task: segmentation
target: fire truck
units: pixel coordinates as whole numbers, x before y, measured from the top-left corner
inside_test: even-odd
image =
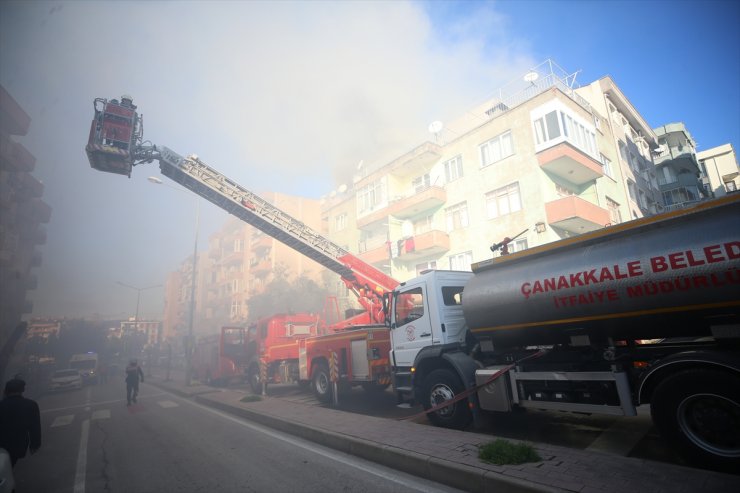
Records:
[[[246,374],[255,392],[268,383],[295,382],[304,385],[311,383],[318,398],[326,403],[337,396],[331,383],[338,382],[343,386],[361,386],[369,391],[387,388],[391,381],[391,370],[388,357],[390,350],[390,335],[384,321],[384,295],[398,285],[397,281],[343,249],[306,225],[207,165],[195,155],[184,157],[168,148],[143,141],[143,115],[138,114],[131,96],[122,96],[120,100],[94,99],[94,114],[86,150],[91,167],[100,171],[130,176],[133,166],[158,160],[162,174],[339,275],[348,289],[354,293],[363,309],[360,313],[333,323],[310,314],[278,315],[259,321],[248,331],[246,341]],[[221,365],[211,366],[211,378]]]
[[[235,380],[243,379],[247,361],[246,343],[247,339],[247,329],[239,326],[227,326],[221,328],[220,333],[201,337],[196,341],[192,357],[192,366],[193,376],[199,380],[209,385],[224,386]]]

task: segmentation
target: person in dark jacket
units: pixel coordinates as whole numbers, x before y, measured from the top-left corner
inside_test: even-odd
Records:
[[[30,449],[30,453],[34,454],[41,447],[40,414],[38,405],[34,400],[26,398],[22,395],[25,390],[25,381],[16,378],[8,381],[5,386],[4,397],[0,404],[0,447],[10,453],[12,468],[19,459],[25,457],[26,451]]]
[[[133,359],[125,369],[125,377],[127,388],[127,403],[130,405],[137,402],[136,398],[137,398],[139,387],[139,381],[144,382],[144,375],[142,370],[138,365],[137,360]]]

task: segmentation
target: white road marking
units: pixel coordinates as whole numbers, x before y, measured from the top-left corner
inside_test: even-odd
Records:
[[[62,416],[59,416],[55,419],[51,425],[51,427],[55,427],[64,426],[71,424],[74,419],[74,415],[66,415]]]
[[[159,401],[157,402],[161,407],[166,408],[178,407],[180,405],[172,401],[167,400],[163,401]]]
[[[90,421],[85,419],[82,424],[82,429],[79,448],[76,468],[75,481],[73,492],[76,493],[84,493],[85,491],[86,468],[87,458],[87,447],[89,432],[89,427]]]
[[[63,411],[83,408],[88,406],[87,402],[86,404],[79,405],[60,408],[49,409],[45,409],[41,411],[42,414]],[[89,406],[95,407],[98,406],[111,404],[116,403],[121,403],[125,402],[125,399],[116,399],[118,400],[113,400],[97,402],[90,402]],[[153,397],[165,395],[171,395],[163,392],[152,394],[143,395],[141,393],[139,397]]]
[[[102,419],[106,419],[110,418],[111,414],[109,409],[105,409],[101,410],[93,411],[91,419],[94,420]]]

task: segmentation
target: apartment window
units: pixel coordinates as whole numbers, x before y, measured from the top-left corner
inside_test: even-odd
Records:
[[[549,144],[551,145],[563,140],[563,136],[567,141],[588,154],[593,156],[597,156],[597,149],[595,137],[595,131],[588,127],[577,118],[565,111],[561,110],[553,110],[534,120],[535,137],[537,146],[543,147]]]
[[[668,166],[663,166],[659,172],[658,177],[658,185],[665,185],[677,182],[678,180],[677,176],[672,168]]]
[[[385,201],[385,193],[383,185],[379,179],[367,185],[362,187],[358,190],[357,197],[358,210],[361,215],[372,211]]]
[[[340,213],[342,214],[338,214],[335,218],[335,229],[336,231],[340,231],[344,230],[347,226],[347,213]]]
[[[449,255],[450,268],[451,270],[462,271],[470,271],[472,262],[472,251],[466,252],[450,256]]]
[[[729,192],[733,192],[737,190],[737,189],[736,185],[734,181],[729,181],[731,182],[726,182],[724,183],[726,191]]]
[[[463,176],[462,157],[459,155],[443,163],[444,167],[446,180],[447,183],[457,180]]]
[[[620,155],[623,161],[628,163],[629,161],[628,157],[626,144],[623,141],[619,140],[618,143]]]
[[[614,178],[610,160],[604,155],[600,153],[600,163],[601,161],[603,171],[605,175],[611,178]]]
[[[611,224],[617,224],[622,223],[621,214],[619,210],[619,204],[613,200],[607,197],[606,200],[607,204],[607,208],[609,212],[610,220]]]
[[[234,242],[233,246],[234,252],[241,252],[242,250],[242,239],[235,239]]]
[[[469,223],[467,203],[463,202],[445,209],[446,216],[447,230],[450,231],[467,227]]]
[[[429,270],[436,270],[437,266],[436,265],[436,261],[432,261],[430,262],[426,262],[418,264],[417,263],[415,267],[416,275],[418,276],[423,272]]]
[[[484,167],[501,160],[509,156],[513,155],[513,148],[511,131],[507,131],[482,144],[479,148],[480,152],[481,167]]]
[[[637,201],[636,197],[635,184],[635,183],[630,180],[629,179],[627,183],[628,185],[628,190],[630,198],[634,201]]]
[[[645,210],[647,209],[647,202],[645,194],[643,190],[639,190],[638,192],[639,204],[642,209]]]
[[[240,312],[240,305],[238,301],[232,301],[230,309],[230,316],[232,319],[238,317]]]
[[[413,231],[414,235],[422,234],[428,232],[432,230],[433,219],[431,215],[429,215],[422,218],[414,220],[412,224],[413,226]]]
[[[412,180],[412,187],[417,193],[426,189],[431,185],[430,175],[427,173]]]
[[[493,218],[498,217],[521,210],[521,201],[518,181],[517,182],[487,193],[485,197],[487,213],[489,218]]]
[[[519,239],[509,243],[508,248],[509,253],[514,253],[522,251],[528,249],[528,243],[526,239]]]
[[[231,285],[231,291],[234,293],[238,293],[239,291],[240,284],[239,279],[233,279]]]
[[[663,192],[664,203],[667,205],[681,204],[687,202],[691,202],[699,200],[699,196],[698,187],[681,187]]]

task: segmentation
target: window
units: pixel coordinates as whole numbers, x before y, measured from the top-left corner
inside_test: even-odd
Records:
[[[533,120],[536,144],[539,148],[538,151],[548,146],[554,145],[565,140],[586,153],[592,156],[598,155],[595,137],[595,132],[590,125],[583,122],[576,117],[563,110],[553,110],[540,117]]]
[[[430,186],[431,182],[429,173],[428,173],[421,176],[417,177],[412,180],[412,187],[417,193],[424,190]]]
[[[433,223],[432,219],[434,218],[430,215],[414,220],[412,224],[413,226],[413,231],[414,235],[419,235],[431,231]]]
[[[234,242],[233,248],[234,252],[241,252],[242,250],[242,239],[235,239]]]
[[[501,216],[521,210],[521,201],[518,181],[514,183],[487,193],[485,197],[487,213],[489,218],[493,218]]]
[[[449,256],[450,268],[451,270],[464,271],[470,271],[472,262],[472,252],[468,251],[460,254]]]
[[[429,270],[436,270],[436,261],[432,261],[430,262],[426,262],[418,264],[415,267],[416,274],[417,276],[421,275],[422,272]]]
[[[509,243],[508,247],[509,253],[513,253],[522,251],[527,249],[528,247],[528,243],[526,239],[519,239]]]
[[[445,175],[447,183],[457,180],[463,176],[462,157],[459,155],[444,163]]]
[[[501,160],[513,154],[513,149],[511,131],[508,131],[486,142],[479,147],[480,153],[481,167],[484,167]]]
[[[396,294],[395,301],[395,306],[396,310],[395,317],[396,326],[402,326],[424,316],[424,300],[422,288],[418,287],[405,292]]]
[[[691,186],[689,187],[681,187],[663,192],[664,203],[667,205],[681,204],[685,202],[691,202],[699,200],[699,194],[698,187]]]
[[[634,201],[637,201],[636,196],[635,183],[630,180],[629,179],[627,183],[628,185],[628,190],[630,198]]]
[[[737,189],[736,185],[734,181],[729,181],[731,182],[726,182],[724,183],[726,191],[729,192],[733,192],[737,190]]]
[[[385,191],[382,183],[379,179],[369,184],[360,188],[357,194],[357,206],[360,215],[368,213],[374,210],[381,204],[385,202]]]
[[[556,192],[559,196],[564,197],[571,196],[577,194],[575,192],[557,183],[555,184]]]
[[[340,231],[344,230],[347,226],[347,213],[339,213],[335,218],[335,229],[336,231]]]
[[[613,200],[607,197],[606,200],[609,213],[610,219],[611,224],[618,224],[622,222],[621,215],[619,208],[619,204]]]
[[[466,201],[445,209],[446,217],[447,230],[450,231],[467,227],[469,223],[467,207]]]
[[[621,157],[624,162],[629,162],[628,160],[627,149],[626,145],[623,141],[619,140],[618,143],[620,154]]]
[[[238,293],[239,291],[240,284],[239,281],[241,280],[237,279],[233,279],[232,281],[231,290],[234,293]]]
[[[461,306],[462,302],[463,286],[443,286],[441,290],[442,294],[443,302],[445,306]]]
[[[233,319],[238,317],[240,312],[240,306],[238,301],[232,301],[230,308],[230,317]]]
[[[610,160],[604,155],[600,153],[600,163],[601,161],[603,171],[605,175],[611,178],[614,178]]]
[[[658,185],[665,185],[677,182],[678,180],[677,176],[672,168],[668,166],[663,166],[659,172],[658,177]]]

